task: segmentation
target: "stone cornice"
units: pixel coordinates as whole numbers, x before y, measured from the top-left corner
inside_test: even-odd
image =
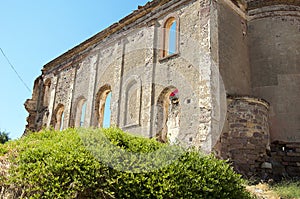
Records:
[[[300,0],[244,0],[247,4],[247,9],[248,11],[251,10],[268,6],[281,5],[287,5],[300,6]]]
[[[249,21],[256,19],[268,17],[273,16],[271,17],[278,16],[290,16],[299,17],[300,15],[300,0],[214,0],[217,1],[221,1],[225,3],[243,18]]]
[[[250,11],[256,9],[265,7],[269,6],[280,5],[285,5],[300,6],[300,0],[231,0],[236,6],[245,11]]]
[[[270,106],[269,102],[266,101],[266,100],[259,98],[251,96],[236,96],[228,95],[227,98],[229,101],[229,102],[235,100],[239,100],[246,101],[250,103],[260,104],[264,106],[268,109],[270,108]]]

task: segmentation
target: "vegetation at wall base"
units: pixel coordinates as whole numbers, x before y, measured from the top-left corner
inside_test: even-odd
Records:
[[[298,180],[299,181],[293,180],[295,181],[288,180],[284,180],[283,182],[277,183],[270,188],[275,191],[281,198],[289,199],[293,199],[300,198],[300,181]]]
[[[10,156],[11,165],[8,176],[2,177],[1,186],[9,184],[24,190],[23,197],[34,198],[250,198],[249,193],[245,191],[242,180],[225,161],[216,159],[212,155],[208,156],[202,155],[194,149],[185,150],[177,159],[161,167],[144,172],[137,172],[135,165],[140,165],[139,169],[148,169],[153,162],[144,162],[143,155],[137,156],[127,156],[123,154],[152,154],[160,150],[165,151],[170,146],[158,142],[153,139],[141,138],[124,132],[117,128],[107,129],[86,129],[84,134],[80,134],[80,129],[68,129],[60,132],[52,130],[44,130],[38,133],[33,133],[23,138],[0,145],[0,156]],[[109,154],[114,157],[132,157],[130,161],[120,158],[121,166],[133,165],[131,170],[115,168],[105,162],[99,161],[92,150],[87,150],[86,139],[90,143],[95,142],[97,147],[99,142],[94,135],[105,135],[100,137],[106,144],[108,139],[115,150],[110,152],[111,148],[103,144],[101,150],[102,154]],[[161,162],[167,158],[162,154],[157,161]]]

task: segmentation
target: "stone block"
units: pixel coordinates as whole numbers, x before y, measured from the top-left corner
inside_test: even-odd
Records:
[[[300,153],[292,152],[287,152],[287,154],[286,152],[287,156],[298,157],[300,157]]]
[[[283,161],[292,162],[300,162],[300,157],[296,156],[298,157],[286,156],[284,158],[283,156]]]
[[[298,167],[288,166],[286,169],[286,171],[289,175],[293,177],[298,176],[300,175],[300,167]]]

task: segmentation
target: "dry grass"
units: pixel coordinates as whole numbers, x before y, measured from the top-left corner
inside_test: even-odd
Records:
[[[283,199],[300,199],[300,181],[283,181],[283,182],[276,184],[273,187],[272,185],[272,190],[273,190]]]
[[[262,199],[280,199],[280,197],[277,193],[272,190],[271,189],[269,185],[265,183],[260,183],[256,185],[250,185],[245,188],[255,197],[253,198]]]
[[[261,183],[254,185],[249,185],[247,186],[247,190],[252,194],[254,198],[259,199],[300,199],[300,181],[282,181],[284,182],[274,184],[272,186],[266,183]]]

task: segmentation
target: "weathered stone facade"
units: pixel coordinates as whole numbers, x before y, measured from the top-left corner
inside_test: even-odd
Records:
[[[110,108],[111,112],[110,123],[125,130],[148,137],[156,137],[163,142],[168,141],[189,146],[198,146],[208,153],[214,149],[221,158],[230,158],[234,163],[235,168],[247,176],[256,175],[280,175],[279,169],[272,169],[277,165],[292,166],[285,169],[288,175],[295,174],[300,167],[300,161],[292,158],[288,152],[281,153],[273,149],[282,148],[283,141],[287,146],[295,146],[295,153],[298,153],[300,137],[300,18],[300,0],[181,0],[153,0],[126,17],[45,65],[42,70],[42,74],[35,82],[32,99],[26,101],[25,106],[29,114],[25,135],[30,131],[38,131],[42,128],[52,126],[57,129],[63,129],[69,127],[89,126],[102,127],[105,117],[106,97],[111,93]]]

